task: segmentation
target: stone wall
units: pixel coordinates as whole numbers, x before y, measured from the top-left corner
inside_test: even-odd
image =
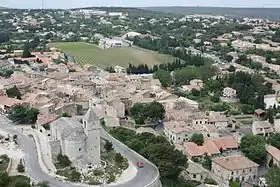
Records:
[[[49,142],[51,149],[52,156],[53,155],[57,155],[61,152],[61,148],[60,141],[58,140],[53,140],[55,141],[51,141]]]

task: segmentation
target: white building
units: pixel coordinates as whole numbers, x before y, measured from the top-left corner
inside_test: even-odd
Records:
[[[196,129],[196,126],[192,126],[191,123],[187,123],[183,121],[170,121],[164,123],[164,132],[169,141],[174,143],[175,144],[181,144],[184,142],[188,141],[194,133],[198,133],[202,131],[203,130],[198,127]]]
[[[229,87],[225,87],[227,88],[224,88],[222,92],[222,96],[228,98],[232,98],[233,99],[237,97],[237,94],[235,89]]]
[[[113,48],[118,47],[122,47],[124,45],[123,41],[114,39],[104,38],[105,39],[100,39],[99,43],[99,47],[103,49]]]
[[[73,118],[68,118],[62,117],[54,121],[50,124],[51,138],[50,144],[52,149],[52,154],[57,155],[55,154],[62,153],[63,155],[67,155],[72,162],[77,163],[78,166],[85,166],[90,163],[96,164],[100,164],[100,136],[101,130],[100,121],[95,112],[90,108],[82,119],[82,123]]]
[[[259,135],[267,137],[271,135],[274,131],[272,125],[267,121],[254,121],[252,125],[252,133],[255,135]]]

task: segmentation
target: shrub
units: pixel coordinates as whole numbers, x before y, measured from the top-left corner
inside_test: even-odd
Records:
[[[217,183],[214,179],[210,178],[206,178],[204,181],[205,184],[216,185],[217,185]]]
[[[69,156],[63,155],[60,153],[59,155],[58,153],[57,159],[59,163],[60,164],[65,167],[72,165],[71,164],[71,162],[68,157]]]
[[[70,181],[75,182],[76,182],[80,181],[81,174],[77,171],[76,170],[72,170],[70,178]]]

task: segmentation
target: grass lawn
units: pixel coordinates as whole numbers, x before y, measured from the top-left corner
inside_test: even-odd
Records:
[[[61,43],[53,43],[48,45],[51,47],[55,47],[59,49],[63,52],[71,55],[75,58],[76,62],[82,65],[89,64],[94,65],[98,67],[106,67],[114,65],[119,65],[125,67],[127,67],[129,63],[136,65],[141,64],[147,64],[149,67],[155,64],[164,63],[172,61],[175,58],[173,57],[155,52],[147,51],[133,48],[129,47],[119,48],[113,48],[104,50],[99,48],[95,45],[82,42],[63,42]]]

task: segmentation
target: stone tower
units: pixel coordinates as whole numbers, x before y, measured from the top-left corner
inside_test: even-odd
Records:
[[[92,107],[90,107],[87,112],[83,118],[83,125],[85,132],[85,133],[87,136],[86,148],[89,162],[93,163],[94,164],[99,164],[101,160],[100,155],[100,145],[101,141],[100,139],[101,131],[101,127],[100,120],[96,113]]]

